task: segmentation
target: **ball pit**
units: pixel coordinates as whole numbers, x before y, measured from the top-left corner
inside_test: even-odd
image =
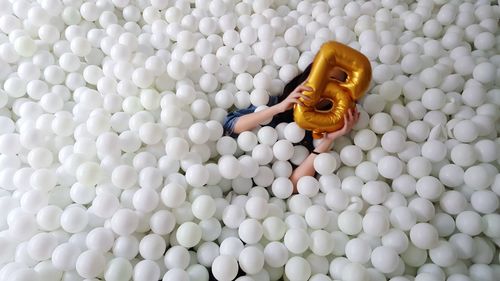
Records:
[[[444,0],[403,1],[399,0],[352,1],[246,0],[59,1],[0,1],[0,281],[44,280],[177,281],[191,280],[432,281],[500,281],[500,175],[499,108],[500,60],[498,42],[499,5],[494,1]],[[335,140],[332,151],[314,156],[315,177],[302,177],[295,187],[289,176],[309,156],[306,148],[298,145],[306,133],[295,123],[265,126],[233,136],[225,136],[221,123],[229,111],[255,106],[257,111],[266,110],[269,99],[282,93],[284,85],[309,66],[322,44],[333,39],[362,52],[372,64],[373,77],[369,90],[359,102],[360,119],[351,133]]]

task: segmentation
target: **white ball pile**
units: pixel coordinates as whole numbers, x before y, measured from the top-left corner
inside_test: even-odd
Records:
[[[492,281],[500,279],[499,252],[500,241],[499,110],[500,101],[499,6],[492,1],[424,0],[418,2],[391,0],[359,1],[235,0],[69,1],[63,0],[17,1],[0,0],[0,281],[51,280],[167,281],[208,280],[210,271],[217,280],[231,280],[243,273],[237,280],[452,281]],[[335,140],[334,151],[317,156],[313,165],[319,177],[303,177],[297,184],[298,194],[292,195],[292,165],[300,165],[309,152],[297,144],[305,134],[294,122],[243,133],[236,139],[224,136],[221,122],[229,111],[254,105],[263,110],[271,97],[280,93],[285,83],[307,67],[324,41],[337,40],[361,51],[372,61],[373,85],[359,107],[361,118],[351,135]]]

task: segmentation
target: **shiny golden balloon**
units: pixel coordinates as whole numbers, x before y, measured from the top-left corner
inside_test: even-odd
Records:
[[[295,104],[294,109],[294,119],[297,124],[304,129],[312,131],[315,138],[321,138],[324,133],[336,131],[343,127],[344,120],[344,116],[349,108],[354,108],[356,100],[362,97],[364,93],[368,88],[370,83],[372,74],[369,60],[360,52],[346,45],[333,41],[323,44],[315,58],[308,79],[303,85],[312,88],[312,91],[305,91],[302,93],[310,98],[310,100],[301,99],[302,105]],[[331,73],[339,68],[347,74],[345,81],[341,81],[330,78]]]

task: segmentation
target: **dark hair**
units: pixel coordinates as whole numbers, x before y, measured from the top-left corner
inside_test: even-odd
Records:
[[[285,85],[282,95],[278,97],[278,103],[282,101],[298,86],[307,79],[310,73],[312,66],[312,62],[303,72],[295,77]]]
[[[302,73],[298,75],[286,84],[284,88],[283,93],[278,98],[278,103],[282,102],[294,89],[307,79],[310,73],[312,66],[312,62]],[[275,115],[273,119],[276,123],[277,124],[284,122],[293,122],[293,112],[292,110],[288,110],[284,112],[276,115]]]

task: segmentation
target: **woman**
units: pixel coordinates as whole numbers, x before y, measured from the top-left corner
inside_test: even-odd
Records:
[[[306,81],[311,70],[312,64],[310,64],[303,73],[297,76],[288,83],[284,88],[283,94],[278,97],[271,97],[266,109],[255,113],[255,106],[229,113],[224,122],[224,129],[227,134],[236,137],[239,133],[253,129],[266,120],[272,118],[272,120],[268,125],[274,127],[283,122],[293,122],[293,104],[301,104],[299,98],[308,99],[302,92],[313,90],[302,85]],[[309,156],[297,167],[295,168],[290,177],[294,187],[294,194],[296,191],[296,186],[299,179],[304,176],[314,176],[315,172],[313,164],[316,155],[330,150],[334,140],[341,136],[349,133],[359,119],[359,112],[355,109],[351,109],[344,117],[344,125],[340,130],[325,134],[318,145],[314,148],[312,134],[310,131],[306,131],[306,135],[300,144],[305,146],[310,152]],[[347,79],[347,74],[338,68],[333,68],[329,74],[329,79],[344,81]]]

